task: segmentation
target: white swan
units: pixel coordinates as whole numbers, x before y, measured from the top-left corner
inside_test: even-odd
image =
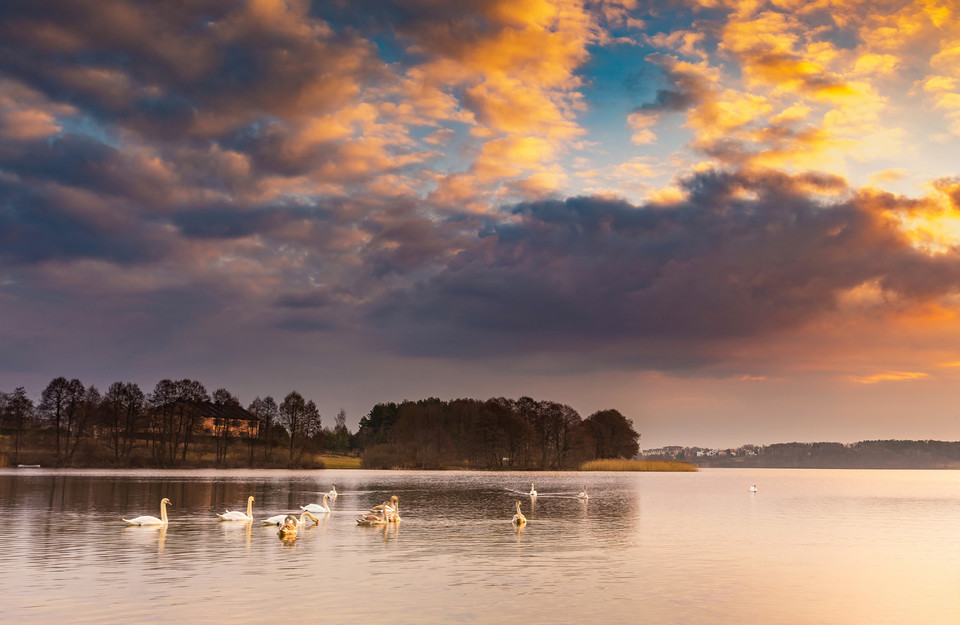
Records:
[[[401,517],[399,515],[399,496],[393,495],[390,500],[390,504],[384,503],[384,510],[387,522],[394,523],[401,521]]]
[[[254,498],[253,496],[249,496],[247,502],[247,509],[246,514],[236,511],[231,511],[227,510],[224,514],[217,514],[221,521],[253,521],[252,509]]]
[[[148,525],[168,525],[168,518],[166,508],[167,505],[172,505],[168,498],[163,498],[160,503],[160,518],[148,515],[140,516],[130,519],[121,519],[129,525],[141,526]]]
[[[336,499],[338,495],[335,485],[336,484],[333,484],[331,489],[328,493],[331,499]]]
[[[286,514],[280,514],[262,520],[262,525],[276,525],[278,526],[282,524],[288,515]]]
[[[756,484],[755,484],[748,488],[749,492],[758,492],[758,490]]]
[[[527,521],[525,516],[522,514],[520,501],[517,501],[516,506],[517,511],[512,520],[512,524],[517,526],[521,526],[525,525]]]
[[[371,513],[381,512],[385,513],[386,521],[392,523],[398,522],[402,520],[399,514],[399,496],[393,495],[390,501],[373,507],[370,510]]]
[[[381,510],[381,515],[372,514],[367,514],[362,517],[356,519],[358,525],[365,526],[386,525],[386,507],[388,506],[387,502],[383,502]]]
[[[278,531],[278,535],[282,538],[291,538],[296,536],[299,526],[304,524],[306,518],[311,518],[317,525],[319,522],[315,516],[309,512],[304,511],[298,520],[294,515],[287,515],[285,518]]]
[[[535,484],[531,483],[531,487],[529,495],[532,497],[536,497],[538,493],[537,492],[534,487],[534,485]]]
[[[399,500],[398,496],[394,495],[390,498],[390,502],[385,502],[371,508],[369,512],[377,512],[382,510],[386,510],[388,512],[399,512]]]
[[[581,499],[588,499],[587,488],[585,484],[583,491],[578,494],[578,498]]]
[[[308,512],[315,513],[330,513],[331,511],[328,505],[328,501],[331,496],[328,494],[323,494],[323,505],[312,503],[305,506],[300,506],[301,510]]]

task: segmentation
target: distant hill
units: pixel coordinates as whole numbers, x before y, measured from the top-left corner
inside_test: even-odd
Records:
[[[663,457],[690,462],[705,467],[829,468],[900,469],[960,469],[960,442],[900,440],[873,440],[849,444],[830,442],[804,443],[783,443],[734,449],[716,450],[670,447],[666,453],[645,454],[643,458],[656,458]]]

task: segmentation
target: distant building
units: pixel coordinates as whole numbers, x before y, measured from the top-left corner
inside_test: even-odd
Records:
[[[207,401],[191,401],[179,400],[171,404],[166,404],[162,409],[178,409],[175,407],[184,407],[194,415],[195,433],[213,436],[224,433],[224,426],[229,436],[239,438],[257,438],[259,434],[259,421],[256,416],[238,405],[222,404],[217,404]]]
[[[195,402],[199,414],[202,419],[201,426],[202,431],[206,434],[214,435],[218,430],[218,426],[228,428],[229,434],[235,437],[246,438],[257,438],[259,433],[259,421],[256,416],[238,405],[220,404],[215,404],[211,402]]]

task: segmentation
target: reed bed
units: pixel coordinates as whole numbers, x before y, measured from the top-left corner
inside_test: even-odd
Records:
[[[319,455],[315,458],[322,462],[324,468],[329,469],[357,469],[361,468],[361,458],[352,456],[330,455]]]
[[[698,467],[689,463],[677,461],[645,460],[617,459],[601,459],[589,461],[580,466],[580,470],[585,471],[642,471],[665,472],[698,472]]]

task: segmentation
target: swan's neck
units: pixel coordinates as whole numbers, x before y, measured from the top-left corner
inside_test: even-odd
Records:
[[[168,521],[167,512],[166,508],[167,502],[163,501],[162,503],[161,501],[161,519],[162,523],[166,524]]]
[[[246,515],[251,518],[252,518],[252,516],[253,498],[251,496],[248,500]]]
[[[325,509],[329,509],[328,506],[328,501],[330,496],[329,493],[328,494],[324,494],[323,499],[323,503],[322,507]]]

